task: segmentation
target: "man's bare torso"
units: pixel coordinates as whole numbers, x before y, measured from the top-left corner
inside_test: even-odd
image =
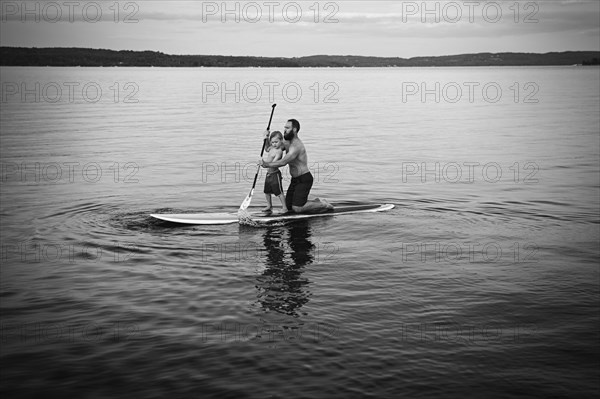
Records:
[[[297,177],[309,172],[307,155],[305,147],[301,140],[297,136],[290,142],[286,143],[286,148],[288,152],[292,149],[296,151],[298,155],[288,164],[289,166],[290,173],[292,177]]]

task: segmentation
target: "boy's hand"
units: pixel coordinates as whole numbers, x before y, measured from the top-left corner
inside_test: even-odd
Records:
[[[263,134],[263,139],[268,139],[270,134],[270,132],[267,128]]]

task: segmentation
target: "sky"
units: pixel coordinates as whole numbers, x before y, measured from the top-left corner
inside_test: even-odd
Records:
[[[1,46],[38,47],[79,47],[121,50],[149,50],[172,54],[202,54],[248,56],[289,57],[323,54],[395,57],[435,56],[483,52],[529,52],[542,53],[555,51],[600,50],[600,0],[576,1],[317,1],[101,1],[70,0],[60,1],[7,1],[1,0],[0,42]]]

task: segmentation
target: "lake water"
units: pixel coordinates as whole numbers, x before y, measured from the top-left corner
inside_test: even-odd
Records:
[[[48,396],[79,397],[328,398],[467,397],[589,397],[599,393],[599,147],[600,74],[598,67],[313,69],[12,68],[2,67],[1,148],[1,289],[2,391],[14,397]],[[390,212],[326,218],[257,228],[239,225],[182,227],[153,220],[149,213],[215,212],[236,211],[251,187],[272,102],[277,104],[271,130],[282,130],[287,118],[298,118],[315,181],[311,194],[335,203],[364,202],[395,203]],[[265,207],[262,171],[251,208]],[[285,168],[284,186],[290,182]]]

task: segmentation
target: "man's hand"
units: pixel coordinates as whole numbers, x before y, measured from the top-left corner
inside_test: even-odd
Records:
[[[258,166],[265,168],[267,168],[268,167],[264,161],[264,160],[261,159],[258,164]]]

